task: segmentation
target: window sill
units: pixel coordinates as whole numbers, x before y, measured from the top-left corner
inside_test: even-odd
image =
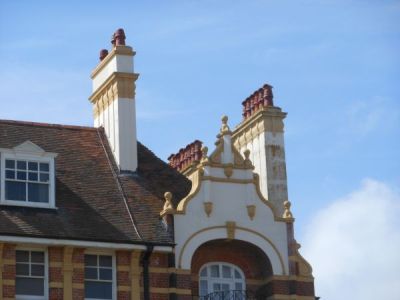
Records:
[[[25,203],[27,202],[20,203],[20,201],[1,201],[0,203],[0,207],[18,207],[35,208],[42,209],[57,210],[58,208],[54,206],[44,203],[43,204],[33,203]]]

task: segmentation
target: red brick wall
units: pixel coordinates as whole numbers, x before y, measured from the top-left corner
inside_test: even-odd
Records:
[[[214,240],[201,245],[195,252],[192,259],[191,269],[192,273],[192,295],[198,295],[198,275],[202,266],[210,262],[224,262],[233,264],[240,268],[243,272],[246,279],[259,280],[260,284],[255,284],[247,285],[246,289],[255,291],[262,286],[262,280],[263,280],[272,274],[272,266],[267,256],[257,247],[251,244],[244,242],[235,240],[231,241],[223,240]]]
[[[276,294],[287,295],[312,296],[314,296],[314,286],[313,282],[309,282],[292,280],[272,280],[263,286],[259,291],[261,294],[268,296]]]
[[[63,298],[63,258],[63,247],[48,247],[48,254],[49,268],[48,272],[49,276],[49,300],[62,300]]]
[[[0,287],[1,288],[3,289],[3,298],[14,298],[15,296],[15,277],[16,273],[15,264],[15,245],[9,244],[4,244],[3,251],[3,273],[2,271],[3,279],[3,287]]]
[[[73,265],[72,282],[72,291],[73,299],[76,300],[83,300],[84,298],[84,249],[82,248],[76,248],[73,250],[72,261]]]
[[[198,275],[201,267],[208,262],[225,262],[233,264],[239,267],[244,272],[246,279],[262,279],[272,274],[272,268],[269,260],[259,248],[246,242],[236,241],[216,240],[214,241],[208,242],[200,246],[196,251],[192,259],[192,263],[191,267],[193,275]]]

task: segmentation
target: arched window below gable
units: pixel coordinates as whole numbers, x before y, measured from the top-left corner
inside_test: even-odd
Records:
[[[241,269],[236,266],[232,264],[220,262],[212,262],[206,264],[200,269],[199,278],[199,290],[200,296],[205,296],[210,294],[215,293],[216,296],[221,295],[220,299],[224,299],[223,292],[230,292],[237,291],[237,293],[240,293],[246,289],[245,283],[245,279],[244,274]]]

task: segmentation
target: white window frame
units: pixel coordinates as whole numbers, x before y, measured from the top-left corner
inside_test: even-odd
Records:
[[[199,280],[198,282],[199,286],[199,293],[200,291],[200,281],[202,280],[206,280],[207,282],[207,288],[208,294],[212,293],[214,292],[209,292],[212,290],[213,284],[214,283],[218,282],[219,283],[223,283],[223,281],[229,282],[230,280],[231,279],[223,278],[222,275],[222,266],[228,266],[232,268],[233,274],[233,278],[231,283],[234,284],[240,281],[241,282],[243,287],[242,290],[246,290],[246,278],[243,271],[236,265],[230,263],[224,262],[210,262],[205,264],[200,268],[198,276]],[[216,278],[211,277],[211,276],[212,275],[207,272],[207,276],[205,277],[201,276],[201,273],[205,267],[209,270],[208,267],[213,265],[218,265],[219,267],[220,273],[220,277]],[[234,276],[234,271],[237,270],[240,274],[242,278],[240,279],[235,279]]]
[[[116,300],[117,298],[117,276],[116,261],[115,252],[111,251],[96,249],[89,249],[84,252],[84,255],[95,255],[99,256],[100,255],[111,256],[112,258],[112,300]],[[105,299],[93,298],[86,298],[86,297],[83,299],[88,300],[103,300]],[[86,281],[85,274],[85,268],[86,266],[84,262],[84,282]],[[85,285],[84,287],[84,294],[85,292]]]
[[[41,247],[16,247],[15,251],[37,251],[44,252],[44,296],[23,295],[19,295],[15,294],[15,299],[18,300],[45,300],[49,299],[49,276],[48,271],[49,273],[48,253],[47,248]]]
[[[44,150],[29,141],[27,141],[22,144],[11,149],[0,148],[0,205],[7,205],[31,207],[48,208],[56,208],[55,203],[55,161],[56,153],[45,152]],[[12,160],[18,160],[33,161],[41,163],[49,163],[49,203],[41,202],[17,201],[13,200],[6,200],[5,195],[5,162],[7,159]]]

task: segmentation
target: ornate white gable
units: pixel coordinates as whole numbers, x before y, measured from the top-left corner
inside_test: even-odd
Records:
[[[245,151],[243,157],[232,143],[232,133],[227,123],[228,118],[223,116],[221,130],[217,136],[216,149],[208,156],[208,149],[203,147],[202,159],[188,176],[192,182],[192,189],[186,197],[180,200],[175,210],[169,206],[161,212],[162,217],[168,214],[174,214],[175,240],[177,244],[176,248],[177,266],[184,269],[190,269],[191,258],[195,250],[202,244],[210,240],[223,239],[236,239],[246,241],[255,245],[264,251],[271,261],[274,274],[281,275],[288,274],[288,254],[287,223],[294,222],[289,209],[284,216],[278,215],[277,210],[272,203],[263,197],[260,190],[258,174],[253,173],[253,166],[249,158],[249,151]]]

